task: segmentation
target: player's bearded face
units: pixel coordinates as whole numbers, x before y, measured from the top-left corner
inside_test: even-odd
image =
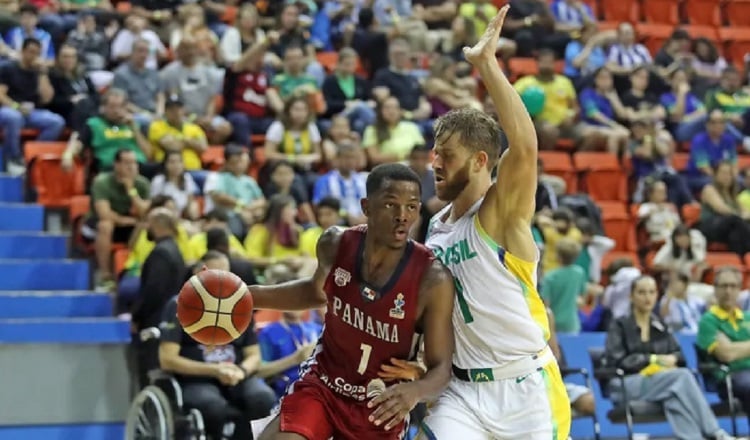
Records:
[[[463,166],[455,172],[451,173],[444,169],[442,173],[443,181],[436,185],[436,193],[439,199],[445,201],[454,201],[468,184],[470,180],[471,159],[470,158],[465,161]]]

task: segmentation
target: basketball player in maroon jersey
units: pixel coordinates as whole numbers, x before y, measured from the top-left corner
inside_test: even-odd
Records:
[[[405,428],[405,419],[417,402],[438,396],[450,378],[453,347],[452,313],[454,297],[454,285],[450,274],[425,247],[408,239],[408,231],[419,217],[421,192],[420,179],[412,170],[401,164],[385,164],[377,167],[369,174],[366,185],[367,198],[362,200],[363,211],[368,217],[368,224],[347,229],[331,228],[322,235],[317,245],[318,267],[314,277],[274,286],[250,286],[256,309],[303,310],[327,305],[324,332],[310,359],[301,366],[300,379],[290,387],[280,403],[279,411],[260,436],[260,440],[394,440],[402,438]],[[412,351],[416,332],[424,333],[424,362],[428,370],[419,380],[386,386],[378,375],[381,365],[390,363],[391,358],[408,359]]]

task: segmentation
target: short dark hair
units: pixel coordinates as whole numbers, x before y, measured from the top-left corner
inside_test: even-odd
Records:
[[[230,220],[229,219],[227,212],[221,209],[214,209],[205,214],[203,219],[206,221],[216,221],[226,223]]]
[[[247,149],[243,146],[238,144],[228,144],[224,150],[224,160],[228,160],[233,157],[248,153]]]
[[[411,150],[410,154],[419,153],[429,153],[433,150],[432,149],[431,147],[425,144],[419,144],[415,146]]]
[[[410,168],[405,165],[397,163],[389,163],[376,166],[369,174],[366,181],[366,190],[368,198],[383,189],[386,181],[401,181],[414,182],[419,186],[420,195],[422,190],[419,176]]]
[[[201,257],[200,261],[204,263],[215,260],[224,258],[228,257],[224,254],[218,251],[213,250],[209,250]]]
[[[229,249],[229,238],[227,232],[222,228],[215,227],[209,229],[206,233],[206,246],[207,250],[212,251],[218,251],[223,253],[222,249]]]
[[[27,13],[28,14],[32,14],[38,17],[39,13],[39,9],[34,5],[29,3],[26,3],[19,7],[19,15]]]
[[[596,235],[596,228],[591,220],[585,217],[581,217],[576,221],[576,225],[579,230],[582,234],[589,235]]]
[[[32,37],[28,37],[23,40],[22,46],[22,50],[24,50],[31,46],[35,46],[41,48],[42,45],[40,40],[36,38]]]
[[[537,60],[542,58],[543,57],[548,56],[546,57],[551,57],[554,59],[556,58],[556,54],[552,49],[546,48],[542,48],[537,51]]]
[[[507,141],[499,124],[490,116],[479,110],[470,108],[464,108],[451,111],[438,118],[434,126],[434,139],[438,142],[445,142],[454,135],[458,135],[460,143],[474,153],[482,150],[489,156],[488,169],[494,168]]]
[[[566,221],[572,224],[575,220],[575,216],[571,210],[566,207],[562,207],[554,211],[551,218],[555,221],[560,220]]]
[[[130,153],[135,154],[134,150],[123,148],[117,150],[114,157],[115,161],[116,162],[120,162],[122,159],[123,155]]]
[[[328,208],[338,212],[341,210],[341,204],[339,199],[334,197],[324,197],[319,201],[315,207],[316,209],[323,208]]]

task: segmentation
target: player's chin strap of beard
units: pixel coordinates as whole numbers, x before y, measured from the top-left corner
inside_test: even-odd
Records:
[[[381,394],[386,390],[386,386],[383,380],[379,379],[373,379],[367,384],[366,391],[366,396],[369,400]]]

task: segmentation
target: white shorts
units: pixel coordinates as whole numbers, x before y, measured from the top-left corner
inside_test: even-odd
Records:
[[[445,391],[429,409],[420,431],[420,440],[431,440],[565,440],[569,437],[571,418],[570,402],[556,362],[552,361],[542,368],[528,375],[509,379],[475,383],[462,381],[454,377]]]

